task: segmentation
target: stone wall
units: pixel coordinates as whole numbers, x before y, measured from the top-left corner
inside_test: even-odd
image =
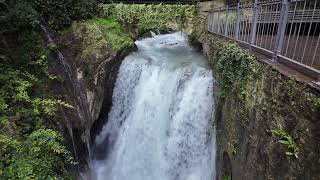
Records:
[[[216,115],[216,122],[218,150],[217,155],[217,173],[218,180],[228,178],[250,180],[260,180],[308,179],[315,180],[320,178],[320,94],[318,90],[313,88],[307,84],[296,81],[294,78],[286,76],[275,70],[269,65],[263,62],[263,57],[258,56],[254,57],[234,43],[207,33],[206,16],[205,12],[200,12],[199,17],[194,19],[193,26],[197,27],[190,36],[192,41],[198,42],[202,47],[203,54],[207,56],[218,82],[220,89],[217,96],[218,100]],[[222,77],[221,72],[227,72],[230,67],[230,77],[247,76],[241,83],[229,78],[229,85],[225,86],[226,77]],[[248,56],[249,66],[240,66],[242,63],[238,60]],[[292,138],[295,148],[291,148],[287,145],[288,141],[284,136]],[[290,153],[296,151],[297,158]],[[224,68],[225,71],[221,70],[221,65],[226,65]],[[279,135],[279,131],[284,132],[283,136]],[[230,62],[232,66],[227,66]],[[223,58],[225,62],[221,62]]]

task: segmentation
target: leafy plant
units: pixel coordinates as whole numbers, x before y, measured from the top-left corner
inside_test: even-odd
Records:
[[[53,130],[49,129],[38,129],[29,135],[26,140],[20,138],[12,137],[4,135],[0,135],[0,145],[2,149],[0,151],[0,177],[6,179],[53,179],[62,178],[63,175],[68,174],[66,171],[67,167],[65,166],[68,164],[75,164],[75,163],[69,151],[62,144],[62,136],[57,132]]]
[[[13,7],[4,11],[7,14],[3,14],[5,18],[7,26],[9,24],[14,28],[25,28],[30,26],[32,27],[36,27],[39,22],[39,16],[38,12],[36,12],[32,5],[33,4],[26,1],[18,0],[13,6]]]
[[[309,103],[310,102],[314,107],[314,108],[320,110],[320,96],[316,96],[316,95],[311,93],[307,93],[306,92],[305,97]]]
[[[235,44],[230,44],[226,45],[218,52],[216,56],[217,61],[217,65],[215,66],[218,77],[220,88],[219,96],[224,97],[228,93],[235,92],[242,101],[246,95],[246,83],[251,75],[256,72],[255,71],[253,63],[254,63],[254,57],[244,50],[243,50]]]
[[[230,144],[231,152],[233,155],[236,155],[237,151],[238,147],[237,149],[238,143],[239,143],[237,139],[233,140],[232,141]]]
[[[97,3],[93,0],[75,0],[71,1],[51,0],[35,0],[34,2],[34,6],[37,11],[41,16],[48,24],[52,29],[57,30],[61,29],[62,28],[71,24],[72,20],[86,19],[90,18],[94,16],[96,11],[97,11]]]
[[[299,155],[298,148],[298,147],[294,139],[291,135],[284,131],[281,125],[280,126],[279,124],[277,129],[272,131],[279,139],[278,143],[279,141],[282,144],[286,145],[289,151],[286,152],[286,155],[296,157],[294,158],[298,158],[298,153]]]
[[[223,180],[231,180],[231,176],[229,175],[223,175]]]
[[[48,62],[49,55],[54,45],[48,45],[42,40],[40,36],[31,25],[23,27],[27,29],[20,28],[15,30],[15,36],[3,37],[3,41],[11,41],[14,43],[7,43],[1,56],[0,67],[0,179],[64,179],[69,177],[68,169],[74,164],[71,153],[67,149],[63,142],[62,136],[58,131],[54,130],[57,126],[55,122],[56,114],[59,106],[73,108],[69,104],[53,97],[48,93],[49,89],[48,87],[50,82],[57,77],[49,73]]]

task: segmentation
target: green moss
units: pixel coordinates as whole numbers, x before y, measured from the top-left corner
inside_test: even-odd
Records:
[[[78,61],[95,62],[103,61],[108,58],[115,54],[122,49],[126,47],[130,47],[134,45],[133,41],[129,35],[125,32],[123,27],[117,22],[113,20],[109,19],[97,18],[86,20],[87,21],[74,22],[71,27],[59,33],[64,37],[64,39],[70,40],[71,46],[75,45],[74,49],[78,49],[76,60]],[[69,38],[73,36],[75,38]]]
[[[88,20],[87,23],[97,25],[101,28],[106,38],[111,44],[114,51],[118,51],[125,47],[128,47],[133,45],[133,42],[130,36],[125,32],[123,27],[117,22],[113,20],[109,19],[99,18],[94,18],[96,19]]]

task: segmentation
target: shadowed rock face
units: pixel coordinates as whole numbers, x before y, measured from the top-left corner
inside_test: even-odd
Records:
[[[73,109],[61,109],[64,115],[63,126],[72,138],[65,137],[70,141],[70,147],[72,139],[74,142],[76,155],[81,164],[85,165],[89,152],[91,135],[94,136],[99,127],[99,117],[101,109],[108,109],[111,103],[112,91],[118,71],[119,66],[126,55],[135,50],[135,47],[132,40],[127,46],[120,48],[113,48],[114,44],[110,43],[108,36],[108,32],[105,27],[102,27],[93,23],[82,22],[80,23],[74,23],[67,31],[63,32],[58,42],[61,52],[70,68],[71,74],[69,77],[64,71],[60,62],[54,60],[58,57],[53,57],[50,69],[56,74],[63,75],[65,80],[62,84],[52,84],[53,93],[61,94],[62,98],[77,108]],[[71,76],[72,81],[77,81],[78,91],[74,91],[75,87],[69,80]],[[86,112],[85,116],[81,115],[80,111]],[[80,102],[79,96],[84,96]],[[116,38],[115,33],[112,38]]]

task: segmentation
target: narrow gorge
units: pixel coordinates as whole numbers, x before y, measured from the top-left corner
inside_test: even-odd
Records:
[[[320,91],[311,78],[291,69],[273,61],[268,57],[240,43],[208,31],[214,18],[208,18],[212,8],[227,5],[224,0],[166,4],[152,4],[112,3],[105,1],[85,0],[67,1],[45,0],[26,1],[22,0],[2,0],[0,4],[0,86],[0,179],[24,179],[136,180],[320,180]],[[232,14],[228,20],[242,20],[236,17],[247,13]],[[214,19],[220,22],[223,15]],[[250,13],[245,19],[252,18]]]

